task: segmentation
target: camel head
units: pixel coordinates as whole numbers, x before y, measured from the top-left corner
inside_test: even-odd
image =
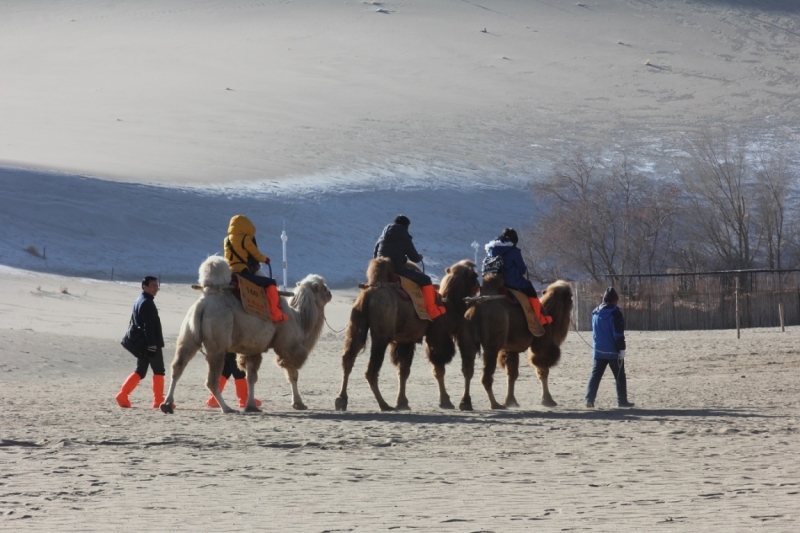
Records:
[[[290,303],[293,308],[300,310],[306,305],[312,303],[317,308],[321,309],[332,300],[332,295],[325,282],[324,278],[315,274],[310,274],[297,283],[295,293]]]
[[[466,260],[462,260],[446,269],[446,275],[442,280],[440,286],[440,292],[445,299],[451,294],[453,295],[468,296],[474,296],[480,290],[479,278],[476,269],[476,265],[472,261]]]
[[[200,266],[198,280],[199,285],[205,288],[210,287],[218,287],[230,285],[231,281],[231,272],[230,267],[227,262],[222,256],[214,255],[207,258]]]
[[[558,280],[549,285],[542,293],[541,301],[543,312],[547,315],[553,317],[554,339],[556,345],[561,345],[565,339],[569,330],[571,323],[571,314],[573,307],[573,294],[571,286],[568,282],[562,280]]]

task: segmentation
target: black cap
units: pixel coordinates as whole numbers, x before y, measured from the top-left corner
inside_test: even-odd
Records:
[[[619,296],[613,287],[608,287],[605,291],[603,297],[603,302],[615,302],[619,300]]]
[[[410,225],[410,220],[404,215],[399,215],[394,219],[394,223],[402,225],[406,227],[407,229]]]

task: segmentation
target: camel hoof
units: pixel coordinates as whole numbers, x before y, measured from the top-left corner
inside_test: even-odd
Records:
[[[506,408],[507,407],[501,404],[494,404],[496,405],[492,405],[491,408],[493,410],[505,410]]]
[[[306,410],[308,409],[306,405],[301,402],[302,403],[294,403],[292,404],[292,408],[296,410]]]
[[[541,404],[546,407],[556,407],[558,404],[551,398],[543,398]]]
[[[337,397],[335,400],[335,410],[340,411],[346,411],[348,406],[348,398],[346,397]]]
[[[450,410],[451,409],[455,409],[455,407],[450,400],[446,400],[448,401],[444,401],[440,402],[439,407],[442,409],[446,409]]]
[[[254,405],[249,405],[245,406],[244,411],[247,413],[259,413],[263,411],[258,407]]]
[[[520,407],[518,403],[515,399],[508,399],[504,402],[504,406],[508,408],[518,408]]]
[[[400,411],[409,411],[411,410],[409,405],[406,401],[406,403],[398,404],[396,405],[395,410]]]
[[[165,402],[160,405],[160,409],[163,413],[168,414],[174,414],[173,405]]]
[[[471,401],[472,400],[468,398],[463,400],[462,400],[459,405],[459,410],[464,411],[473,411],[473,407]]]
[[[388,411],[395,411],[395,408],[392,407],[387,404],[386,404],[378,406],[382,409],[380,410],[385,412]]]

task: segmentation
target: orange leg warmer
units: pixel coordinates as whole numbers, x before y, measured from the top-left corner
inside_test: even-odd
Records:
[[[529,300],[534,311],[541,325],[544,326],[548,324],[553,322],[552,317],[543,314],[540,300],[536,297],[529,297]]]
[[[278,294],[277,286],[273,285],[266,288],[266,293],[270,310],[270,317],[273,322],[280,322],[289,320],[289,317],[282,312],[280,306],[280,297]]]
[[[235,379],[236,395],[239,401],[239,407],[243,409],[246,405],[248,397],[248,386],[247,382],[245,378]],[[261,400],[255,399],[256,406],[260,407],[262,404]]]
[[[213,408],[218,408],[220,407],[213,395],[210,395],[206,403],[207,406]],[[227,382],[227,378],[220,376],[219,386],[220,392],[222,392]]]
[[[123,384],[119,392],[115,397],[120,407],[126,408],[130,408],[131,404],[129,400],[128,395],[132,393],[139,383],[141,379],[139,375],[135,372],[128,376],[128,377]]]
[[[427,285],[421,287],[426,308],[431,319],[434,319],[446,312],[445,308],[436,304],[436,299],[437,295],[436,290],[433,285]]]

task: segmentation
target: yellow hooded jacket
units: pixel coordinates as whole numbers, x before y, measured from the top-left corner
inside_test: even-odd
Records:
[[[252,222],[244,215],[237,215],[231,218],[228,230],[228,234],[223,244],[224,256],[230,266],[233,273],[239,273],[247,268],[246,260],[251,256],[259,262],[268,263],[270,259],[260,252],[256,244],[255,237],[256,229]],[[231,248],[245,261],[243,262],[232,253]],[[230,247],[226,244],[230,242]]]

